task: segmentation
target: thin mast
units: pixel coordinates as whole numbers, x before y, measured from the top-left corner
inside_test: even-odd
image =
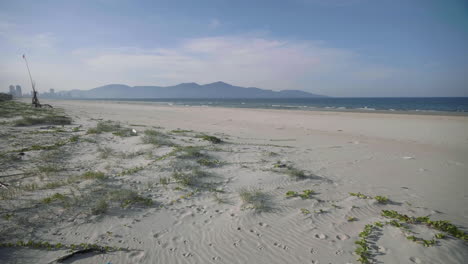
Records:
[[[23,58],[25,61],[28,71],[32,87],[32,88],[35,93],[35,86],[33,81],[32,78],[29,67],[28,62],[24,54],[23,53]]]

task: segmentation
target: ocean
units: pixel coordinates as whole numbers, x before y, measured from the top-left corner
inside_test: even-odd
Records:
[[[464,114],[468,114],[468,97],[448,97],[426,98],[405,98],[302,98],[280,99],[122,99],[118,101],[141,101],[156,102],[161,104],[191,106],[223,107],[244,108],[285,109],[314,110],[357,111],[394,111],[425,112],[451,112]]]

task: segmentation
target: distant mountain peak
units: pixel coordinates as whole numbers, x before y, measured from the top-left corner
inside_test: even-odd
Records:
[[[213,85],[226,86],[233,86],[233,85],[220,81],[216,81],[218,82],[209,83],[211,84],[207,84],[205,85],[215,86]]]
[[[76,98],[117,98],[121,99],[130,98],[134,99],[157,98],[215,98],[219,99],[226,98],[236,98],[240,99],[247,98],[300,98],[325,97],[321,95],[318,95],[299,90],[288,90],[276,91],[251,87],[247,88],[232,85],[221,81],[200,85],[194,82],[182,83],[177,85],[164,87],[158,86],[136,86],[132,87],[121,84],[112,84],[99,87],[88,90],[73,90],[69,95]]]

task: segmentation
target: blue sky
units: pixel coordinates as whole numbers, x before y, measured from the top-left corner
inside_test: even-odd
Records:
[[[77,1],[0,1],[0,90],[6,91],[9,84],[19,84],[29,90],[27,74],[21,55],[25,52],[30,61],[33,76],[40,91],[52,88],[57,90],[88,89],[111,83],[121,83],[131,85],[172,85],[184,82],[197,82],[201,84],[222,81],[241,86],[251,86],[276,90],[297,89],[334,96],[468,96],[468,2],[463,0],[346,0],[234,1],[219,0],[207,1],[147,1],[113,0]]]

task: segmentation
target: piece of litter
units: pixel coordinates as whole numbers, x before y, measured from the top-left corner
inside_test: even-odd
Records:
[[[137,131],[134,129],[132,129],[132,133],[137,134]]]
[[[406,156],[401,158],[404,158],[402,159],[409,160],[414,159],[414,157]]]

